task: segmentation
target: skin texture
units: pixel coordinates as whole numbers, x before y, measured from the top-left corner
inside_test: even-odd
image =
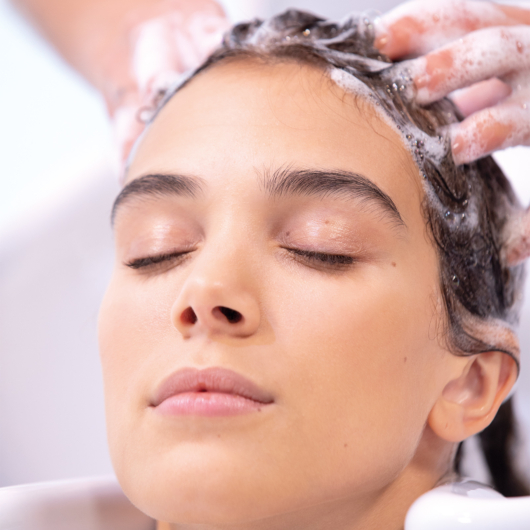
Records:
[[[105,387],[109,443],[115,470],[125,492],[138,507],[161,522],[160,529],[400,529],[409,505],[448,472],[455,443],[488,425],[515,380],[515,367],[508,357],[497,352],[464,358],[453,355],[444,346],[437,259],[421,210],[422,189],[417,169],[396,133],[383,123],[363,101],[341,91],[321,70],[289,63],[236,62],[222,64],[201,74],[172,98],[147,132],[137,150],[128,175],[128,183],[152,174],[176,174],[199,177],[203,190],[192,197],[169,195],[131,197],[120,204],[115,216],[116,266],[100,315],[100,345]],[[178,368],[221,366],[241,373],[273,396],[274,401],[257,412],[231,417],[164,417],[148,404],[159,383]],[[352,171],[364,175],[392,199],[405,225],[399,223],[378,204],[340,195],[284,195],[271,198],[265,191],[264,178],[287,168]],[[146,269],[130,269],[128,261],[182,250],[188,254]],[[353,257],[353,264],[336,267],[294,252],[309,251]],[[217,308],[228,307],[244,316],[239,323],[230,323]],[[198,319],[189,320],[190,308]]]

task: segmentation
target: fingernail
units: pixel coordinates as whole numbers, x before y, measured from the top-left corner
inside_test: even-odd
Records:
[[[424,74],[419,76],[414,79],[414,83],[416,87],[418,90],[427,87],[429,83],[431,77],[427,74]]]
[[[452,139],[452,151],[454,155],[458,155],[459,154],[464,150],[465,144],[463,137],[459,134],[455,134],[454,127],[454,126],[450,128],[454,129],[450,132]]]
[[[453,138],[451,148],[452,146],[452,152],[454,161],[457,166],[462,164],[467,161],[464,156],[465,143],[463,139],[460,135]]]
[[[374,30],[374,45],[377,49],[383,53],[385,53],[389,46],[390,36],[387,25],[385,23],[379,13],[375,16],[371,16]]]
[[[429,74],[425,73],[424,67],[420,65],[416,65],[417,71],[422,72],[417,75],[412,74],[415,90],[416,88],[416,95],[415,99],[420,105],[424,105],[432,103],[433,99],[432,82],[432,78]]]
[[[386,45],[387,47],[389,40],[389,39],[388,35],[384,34],[375,39],[374,44],[375,47],[380,51],[384,53]]]

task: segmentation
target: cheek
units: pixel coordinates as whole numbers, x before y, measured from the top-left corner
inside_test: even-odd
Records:
[[[121,276],[113,279],[100,313],[100,346],[104,377],[110,450],[117,475],[128,494],[137,493],[136,498],[159,498],[171,503],[164,491],[181,491],[182,480],[193,483],[194,469],[201,478],[196,489],[187,488],[211,504],[213,512],[227,502],[213,502],[219,484],[231,499],[246,499],[251,506],[264,491],[269,504],[260,503],[260,509],[273,512],[344,496],[352,491],[369,492],[388,484],[411,459],[429,409],[429,336],[428,329],[433,313],[426,285],[411,286],[412,279],[397,271],[374,269],[359,275],[353,280],[323,281],[316,271],[288,274],[284,269],[271,267],[267,276],[255,281],[264,288],[259,294],[264,318],[274,331],[274,343],[253,360],[253,368],[266,374],[266,381],[278,389],[278,409],[271,423],[245,436],[233,435],[229,443],[189,450],[156,433],[145,419],[145,384],[168,372],[181,337],[171,324],[170,311],[181,285],[167,277],[130,286]],[[189,463],[193,457],[202,460],[195,470]],[[203,478],[208,477],[214,485],[206,491]],[[256,492],[255,476],[263,477]],[[139,495],[137,475],[143,476]],[[229,506],[235,516],[239,513],[234,505]],[[220,472],[212,475],[212,466]],[[166,480],[157,486],[160,476]]]
[[[171,324],[170,313],[175,297],[176,287],[159,279],[132,282],[116,275],[111,281],[100,310],[99,329],[100,352],[105,376],[109,381],[122,381],[127,384],[122,375],[136,369],[141,359],[149,360],[160,341],[167,337],[167,333],[177,333]]]
[[[155,380],[161,368],[168,362],[167,349],[167,338],[175,333],[169,318],[171,303],[171,298],[166,285],[164,290],[162,283],[132,287],[120,278],[113,277],[100,309],[99,322],[99,346],[104,384],[108,437],[112,456],[118,458],[128,433],[135,429],[146,407],[146,382]]]
[[[377,480],[385,481],[402,470],[413,455],[432,404],[430,382],[436,346],[429,337],[429,328],[434,314],[429,296],[419,294],[420,290],[410,289],[409,278],[396,273],[381,274],[374,271],[373,277],[364,277],[354,281],[346,289],[344,282],[326,283],[325,289],[320,289],[316,281],[312,287],[283,298],[283,318],[291,322],[284,337],[278,336],[278,341],[287,343],[288,366],[284,366],[286,397],[294,414],[295,428],[291,429],[303,443],[297,450],[299,455],[313,462],[316,454],[327,455],[315,463],[321,486],[329,480],[329,488],[341,487],[340,476],[348,485],[360,478],[378,487]],[[297,288],[287,285],[279,291],[284,293]]]

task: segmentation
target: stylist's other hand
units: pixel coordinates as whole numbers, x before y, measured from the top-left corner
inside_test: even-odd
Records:
[[[132,147],[144,128],[144,120],[155,107],[157,101],[182,73],[199,65],[221,41],[223,33],[228,29],[229,23],[222,8],[214,0],[165,0],[160,2],[148,3],[140,9],[133,11],[120,28],[116,27],[100,61],[101,75],[97,86],[104,95],[113,124],[120,151],[122,166],[126,161]]]
[[[384,15],[376,26],[376,48],[394,60],[410,59],[403,64],[410,69],[417,93],[415,98],[419,104],[426,105],[449,95],[466,118],[462,123],[453,126],[451,133],[453,154],[457,164],[468,163],[496,150],[517,145],[530,145],[530,9],[495,4],[491,2],[463,0],[415,0],[404,4]]]

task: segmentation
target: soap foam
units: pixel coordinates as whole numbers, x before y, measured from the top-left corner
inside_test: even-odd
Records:
[[[514,24],[504,12],[501,7],[489,2],[463,2],[459,0],[430,0],[420,5],[418,2],[407,2],[395,8],[387,14],[383,16],[377,28],[378,35],[385,34],[387,28],[403,19],[412,20],[417,30],[410,34],[409,46],[415,55],[423,55],[476,29],[483,27],[489,27]]]

